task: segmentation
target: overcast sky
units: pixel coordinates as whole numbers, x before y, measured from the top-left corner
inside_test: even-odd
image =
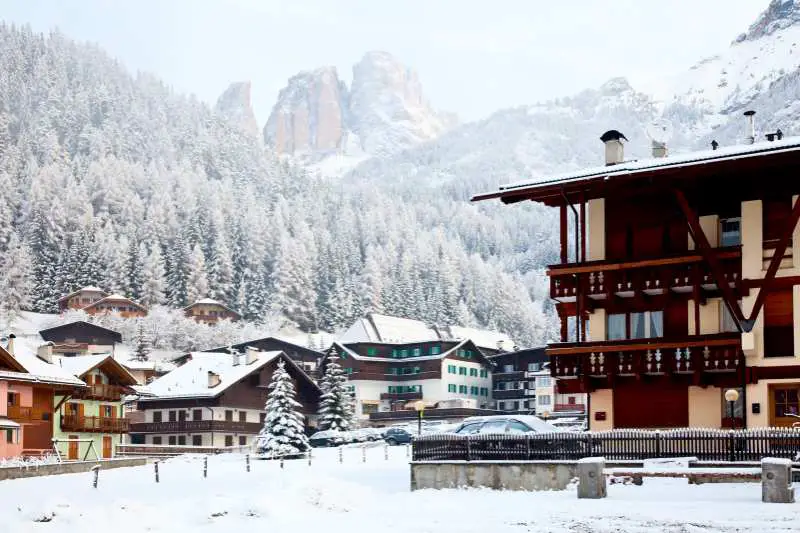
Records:
[[[517,0],[0,0],[0,16],[7,21],[31,24],[35,30],[45,31],[56,26],[75,39],[97,42],[131,69],[154,72],[179,91],[192,92],[212,104],[231,81],[252,80],[253,100],[260,123],[264,123],[279,91],[294,73],[325,65],[337,65],[341,76],[349,83],[352,65],[368,50],[387,50],[418,71],[427,97],[436,107],[458,113],[462,120],[479,119],[501,108],[572,94],[616,76],[627,76],[634,82],[684,70],[700,59],[725,48],[769,5],[766,0]]]

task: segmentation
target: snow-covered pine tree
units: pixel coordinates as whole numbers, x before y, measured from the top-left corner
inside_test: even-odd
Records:
[[[149,359],[149,355],[151,351],[151,344],[145,332],[144,325],[140,322],[138,326],[136,338],[135,358],[139,361],[146,361]]]
[[[29,309],[31,304],[31,295],[34,287],[33,272],[33,259],[28,246],[19,239],[16,232],[12,231],[7,242],[7,250],[0,259],[0,293],[3,297],[3,304],[12,320],[20,310]]]
[[[279,359],[276,370],[273,374],[265,407],[266,415],[263,428],[259,434],[258,445],[258,451],[268,457],[290,457],[303,453],[309,449],[309,443],[304,431],[303,415],[299,411],[301,405],[296,399],[295,385],[285,366],[283,359]]]
[[[346,431],[352,428],[353,422],[353,399],[347,388],[348,379],[339,363],[338,354],[334,348],[327,357],[325,370],[321,384],[322,394],[320,398],[319,416],[320,428],[326,430]]]
[[[151,252],[144,261],[144,282],[142,288],[141,301],[143,305],[150,307],[154,305],[163,304],[165,300],[165,272],[160,245],[155,244]]]
[[[186,289],[187,299],[189,304],[207,296],[209,288],[207,279],[205,258],[201,247],[198,242],[194,247],[190,257],[188,276],[186,282]]]

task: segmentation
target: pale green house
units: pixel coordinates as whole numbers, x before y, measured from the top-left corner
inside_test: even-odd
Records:
[[[131,386],[136,385],[136,379],[118,362],[109,354],[68,357],[55,357],[52,363],[57,364],[86,383],[88,387],[76,396],[55,396],[53,431],[54,443],[64,458],[71,459],[96,458],[112,458],[117,444],[122,444],[129,428],[129,422],[124,416],[123,397],[132,392]]]

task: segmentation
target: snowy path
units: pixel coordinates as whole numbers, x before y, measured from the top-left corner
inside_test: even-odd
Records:
[[[339,464],[336,450],[319,450],[311,467],[304,461],[286,462],[283,471],[276,462],[252,461],[252,472],[246,474],[244,460],[241,456],[220,456],[209,459],[209,479],[202,479],[202,461],[194,456],[174,459],[161,464],[161,482],[155,485],[152,466],[101,472],[99,489],[91,489],[91,473],[0,482],[0,531],[6,533],[111,531],[115,533],[164,532],[233,532],[254,530],[284,533],[303,531],[333,533],[377,533],[392,529],[406,533],[587,532],[635,532],[798,531],[800,527],[800,504],[762,505],[759,484],[689,486],[685,480],[646,480],[644,487],[609,485],[609,499],[597,501],[577,500],[574,490],[530,493],[481,490],[409,491],[409,470],[404,448],[390,448],[390,461],[384,461],[382,447],[368,449],[368,463],[361,463],[361,449],[344,449],[345,464]],[[43,517],[51,518],[50,522],[35,522]]]

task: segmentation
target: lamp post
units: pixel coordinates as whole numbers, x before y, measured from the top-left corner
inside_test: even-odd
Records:
[[[421,436],[421,431],[422,421],[425,404],[422,400],[419,400],[414,403],[414,408],[417,413],[418,425],[418,436]]]
[[[729,414],[731,421],[732,429],[735,429],[735,423],[734,412],[735,404],[739,397],[739,392],[735,389],[728,389],[725,393],[725,398],[728,403],[729,409]]]

